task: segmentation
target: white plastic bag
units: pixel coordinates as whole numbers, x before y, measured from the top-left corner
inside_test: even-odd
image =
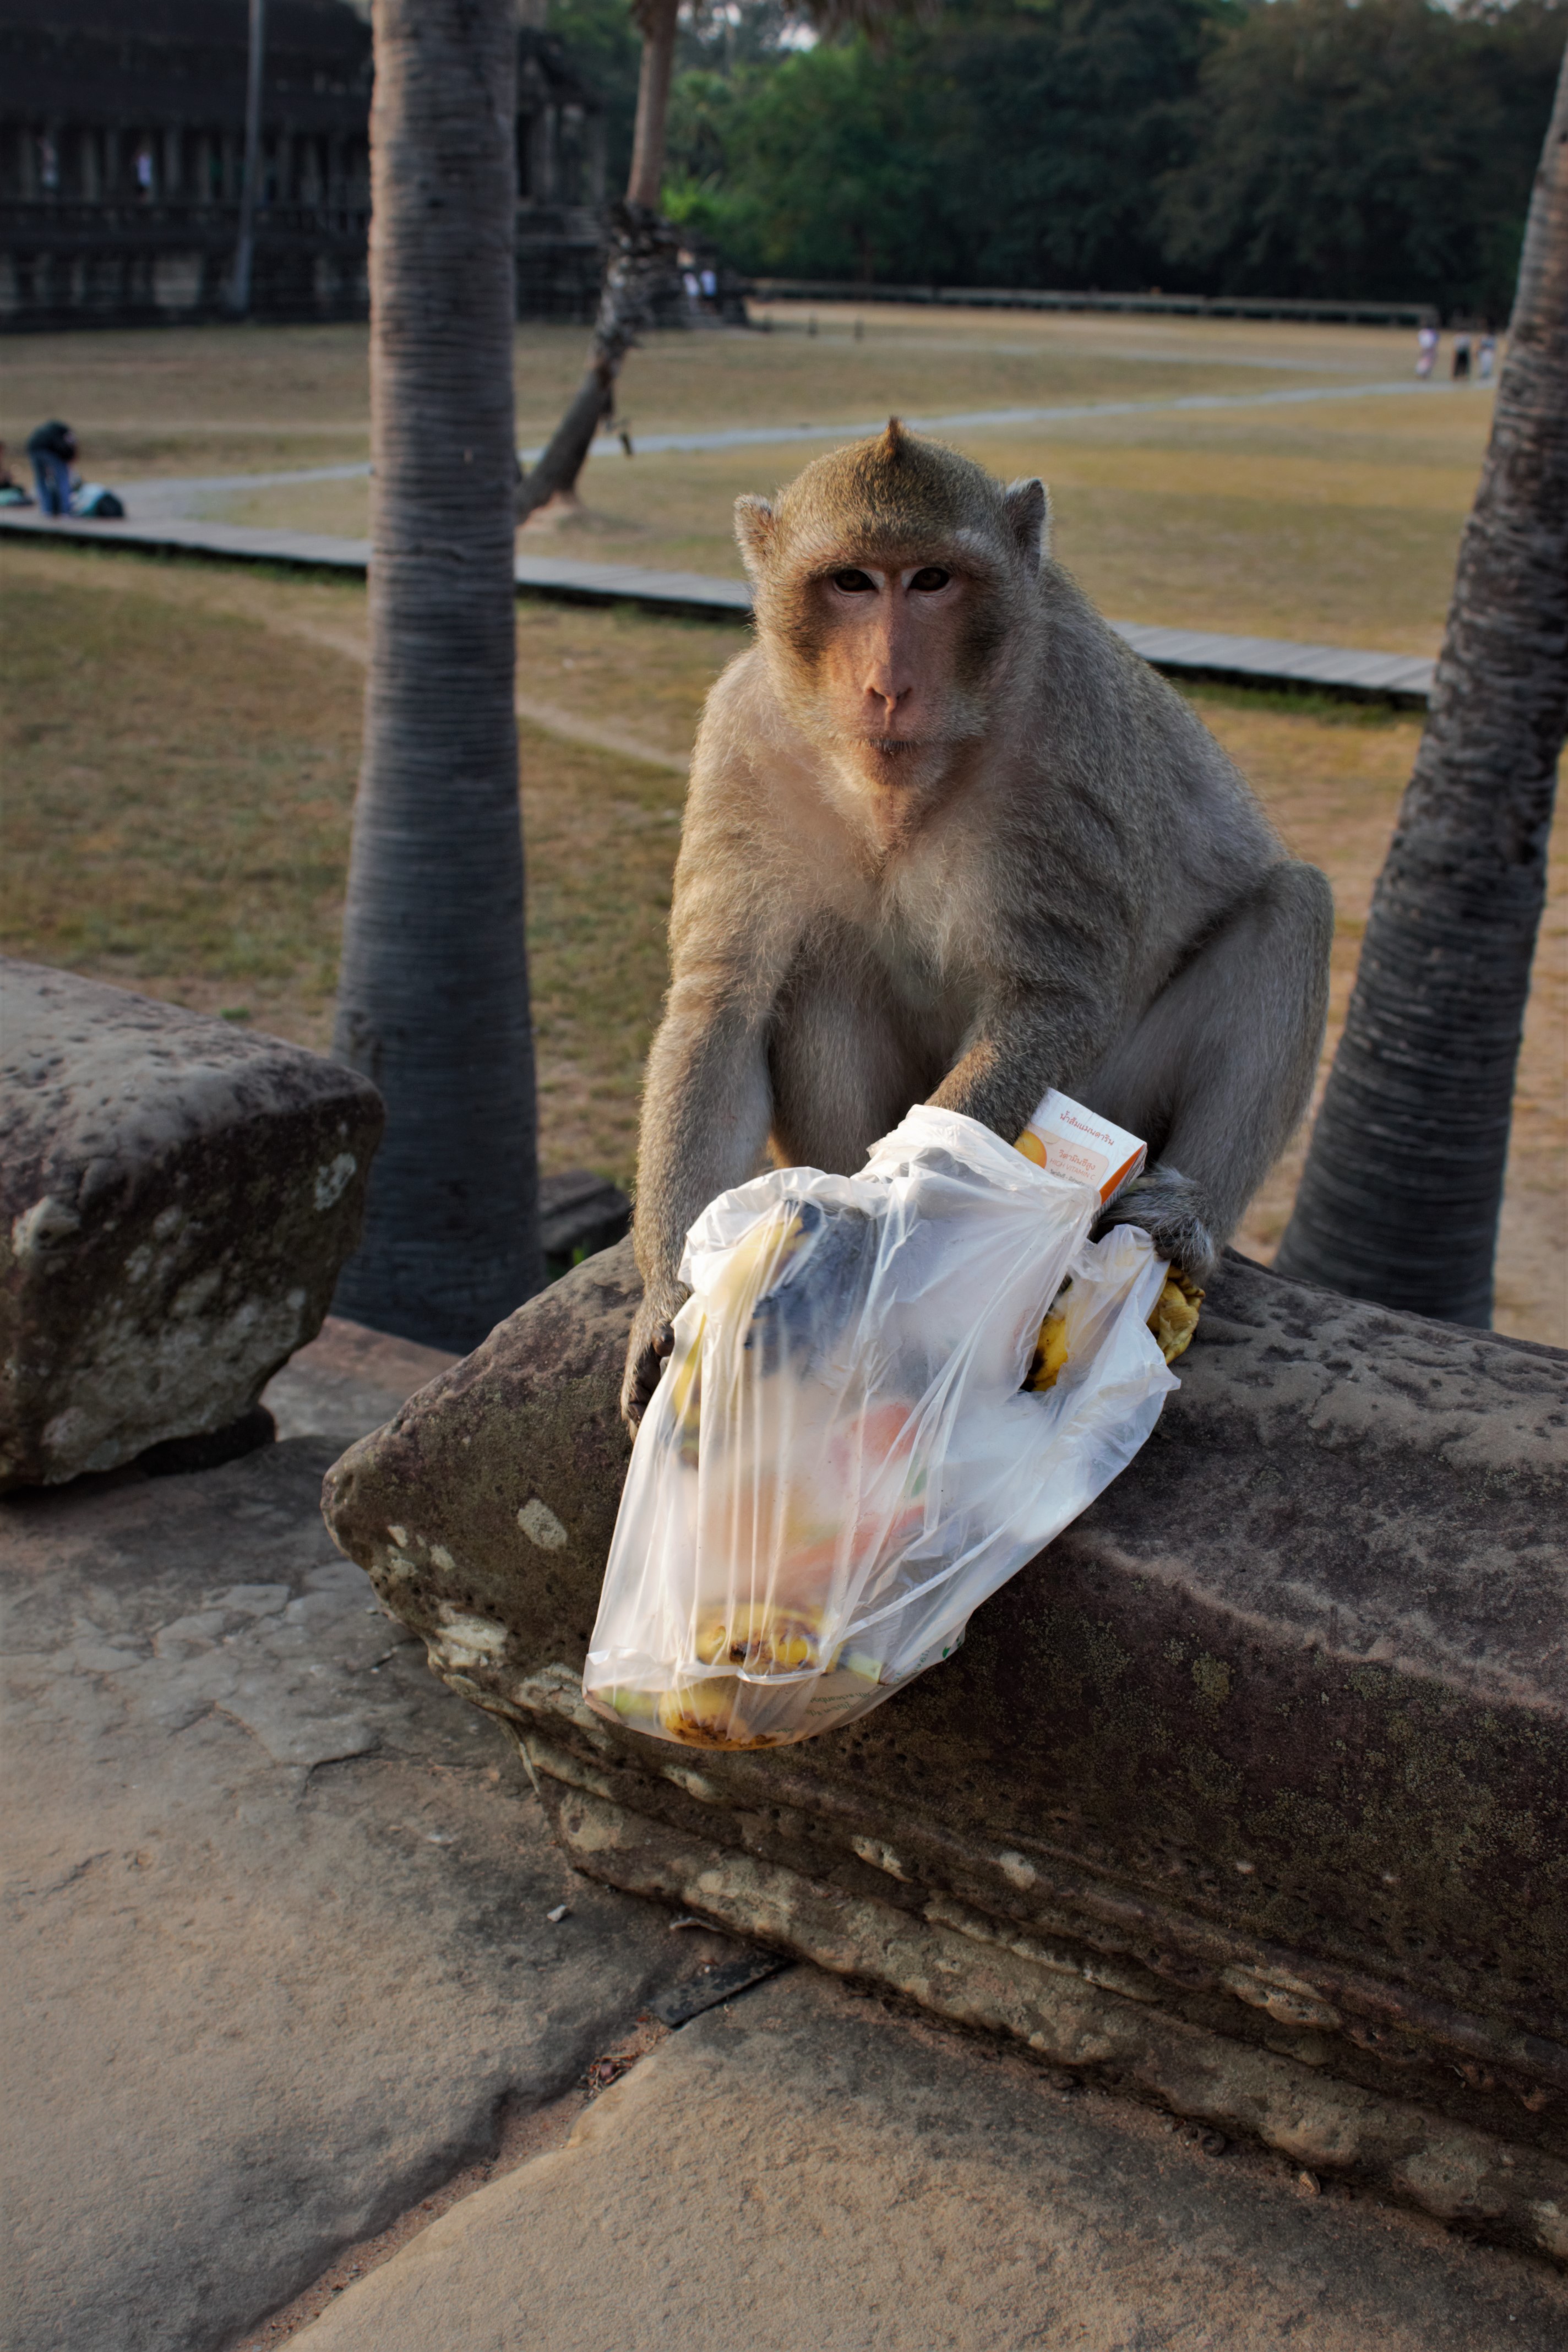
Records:
[[[1174,1381],[1146,1323],[1165,1274],[1145,1234],[1128,1226],[1088,1241],[1101,1198],[1094,1184],[1048,1173],[970,1118],[922,1105],[880,1143],[853,1179],[797,1168],[772,1171],[718,1198],[691,1228],[680,1275],[693,1291],[675,1323],[675,1347],[637,1433],[584,1674],[584,1696],[600,1712],[667,1741],[709,1748],[772,1747],[848,1722],[955,1649],[973,1611],[1085,1508],[1143,1444]],[[1022,1391],[1043,1318],[1067,1276],[1067,1363],[1048,1393]]]

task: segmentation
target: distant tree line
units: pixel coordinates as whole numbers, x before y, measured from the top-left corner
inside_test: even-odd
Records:
[[[887,282],[1175,290],[1432,302],[1447,315],[1507,316],[1529,196],[1568,26],[1568,0],[1463,0],[1454,8],[1418,0],[952,0],[932,22],[900,28],[878,49],[860,38],[792,48],[787,13],[773,0],[728,8],[700,0],[686,35],[671,112],[666,206],[742,269],[762,274]],[[625,0],[558,0],[552,20],[610,100],[635,84],[635,50]]]

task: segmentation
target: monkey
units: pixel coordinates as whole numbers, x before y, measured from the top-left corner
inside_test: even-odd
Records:
[[[759,1171],[770,1139],[776,1162],[849,1173],[919,1100],[964,1114],[1012,1142],[1050,1087],[1068,1094],[1148,1142],[1148,1166],[1096,1224],[1142,1226],[1159,1255],[1202,1285],[1254,1192],[1305,1113],[1325,1028],[1333,905],[1325,877],[1290,856],[1243,776],[1181,694],[1126,646],[1049,551],[1049,502],[1038,478],[1011,483],[893,419],[883,433],[818,458],[776,497],[737,500],[736,532],[753,591],[754,638],[712,687],[699,727],[672,894],[669,987],[645,1076],[633,1234],[645,1292],[630,1334],[621,1411],[635,1430],[672,1348],[684,1235],[710,1200]]]

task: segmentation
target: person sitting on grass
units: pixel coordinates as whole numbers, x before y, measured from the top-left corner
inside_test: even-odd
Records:
[[[0,440],[0,507],[27,506],[33,503],[31,497],[11,473],[6,458],[5,445]]]
[[[75,436],[68,425],[58,420],[49,420],[34,430],[27,440],[27,452],[33,467],[39,507],[46,515],[65,516],[72,511],[73,483],[70,465],[78,453]]]

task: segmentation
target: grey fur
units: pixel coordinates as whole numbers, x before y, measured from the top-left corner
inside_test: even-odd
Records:
[[[1331,900],[1322,875],[1289,856],[1244,779],[1183,698],[1125,646],[1041,546],[1047,503],[1025,483],[1006,491],[948,452],[961,520],[907,541],[912,561],[973,561],[986,575],[984,611],[1006,621],[986,683],[982,732],[955,688],[950,732],[918,745],[892,787],[858,785],[851,754],[825,721],[792,617],[815,578],[889,538],[884,516],[863,522],[847,505],[836,551],[826,555],[836,487],[874,445],[817,463],[773,504],[764,534],[744,518],[761,615],[759,643],[731,666],[711,694],[697,745],[671,917],[672,984],[646,1081],[636,1232],[647,1294],[632,1336],[623,1407],[635,1422],[652,1390],[683,1293],[676,1276],[686,1230],[711,1197],[755,1171],[770,1133],[785,1162],[850,1171],[912,1103],[929,1097],[1014,1138],[1049,1086],[1058,1087],[1148,1139],[1151,1169],[1104,1221],[1136,1223],[1200,1282],[1306,1108],[1326,1017]],[[792,530],[810,549],[792,572]]]

